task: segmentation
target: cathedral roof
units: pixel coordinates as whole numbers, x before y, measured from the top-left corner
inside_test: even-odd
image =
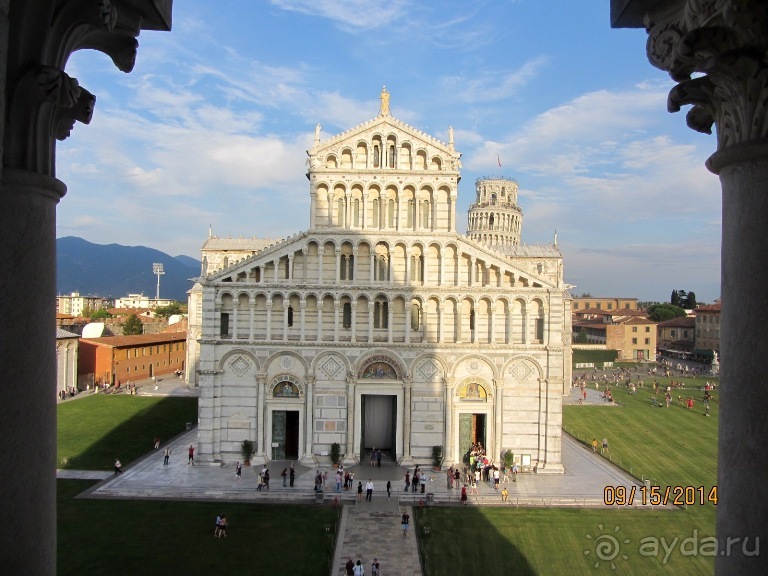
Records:
[[[282,241],[282,239],[262,238],[253,237],[251,238],[227,238],[209,237],[206,240],[201,250],[242,251],[249,251],[258,252],[270,246]]]
[[[529,245],[522,244],[518,245],[489,245],[490,248],[508,257],[514,258],[529,257],[562,258],[562,254],[557,245]]]

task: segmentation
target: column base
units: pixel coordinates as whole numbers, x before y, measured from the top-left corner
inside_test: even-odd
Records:
[[[545,464],[540,464],[535,468],[536,474],[565,474],[565,469],[561,463],[553,464],[543,463]]]

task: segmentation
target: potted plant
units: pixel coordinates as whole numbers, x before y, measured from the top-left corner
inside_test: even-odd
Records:
[[[341,460],[340,451],[340,444],[337,442],[333,442],[331,446],[330,458],[334,468],[337,468]]]
[[[250,465],[250,458],[254,452],[254,441],[246,439],[241,442],[241,453],[243,460],[243,465],[248,466]]]
[[[443,457],[443,449],[442,445],[436,445],[432,447],[432,459],[434,470],[438,471],[441,469],[444,458]]]
[[[514,453],[509,449],[502,452],[502,460],[505,470],[510,470],[514,462]]]

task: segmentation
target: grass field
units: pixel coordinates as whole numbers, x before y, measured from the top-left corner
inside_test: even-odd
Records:
[[[325,532],[325,525],[336,526],[339,511],[331,507],[222,503],[75,499],[76,495],[88,488],[92,481],[58,480],[58,552],[57,567],[59,575],[98,576],[107,574],[114,576],[204,576],[217,575],[234,576],[260,574],[270,575],[297,574],[312,576],[328,576],[333,551],[332,532]],[[228,515],[228,538],[213,538],[214,520],[219,512]]]
[[[59,574],[252,574],[328,574],[332,543],[323,526],[337,522],[332,508],[238,504],[205,503],[74,499],[91,483],[59,480]],[[659,574],[694,575],[713,573],[714,504],[707,503],[673,511],[597,509],[522,509],[435,507],[416,512],[417,526],[430,525],[430,536],[419,535],[428,576],[461,574],[586,575],[600,574],[653,575]],[[705,418],[699,391],[694,412],[678,407],[676,401],[671,408],[651,408],[651,389],[641,389],[633,397],[617,386],[613,395],[620,406],[564,406],[564,427],[585,443],[606,436],[610,442],[610,458],[638,476],[645,476],[661,486],[712,486],[716,483],[717,401],[712,402],[711,416]],[[196,418],[196,399],[164,399],[121,396],[90,398],[59,404],[59,456],[71,458],[69,468],[110,469],[116,455],[126,463],[147,452],[156,433],[165,439],[185,430],[185,423]],[[212,538],[213,518],[222,510],[230,519],[230,537],[225,540]],[[687,386],[702,384],[702,380],[689,380]]]
[[[58,424],[57,451],[58,468],[88,470],[111,470],[116,457],[126,464],[147,453],[152,447],[154,437],[158,436],[165,441],[185,430],[186,422],[197,422],[197,398],[167,398],[142,396],[98,394],[59,404],[57,408]]]

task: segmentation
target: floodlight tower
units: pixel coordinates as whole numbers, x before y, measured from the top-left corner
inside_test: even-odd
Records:
[[[160,293],[160,276],[164,274],[163,265],[162,263],[153,263],[153,272],[157,277],[156,301],[159,301]]]

